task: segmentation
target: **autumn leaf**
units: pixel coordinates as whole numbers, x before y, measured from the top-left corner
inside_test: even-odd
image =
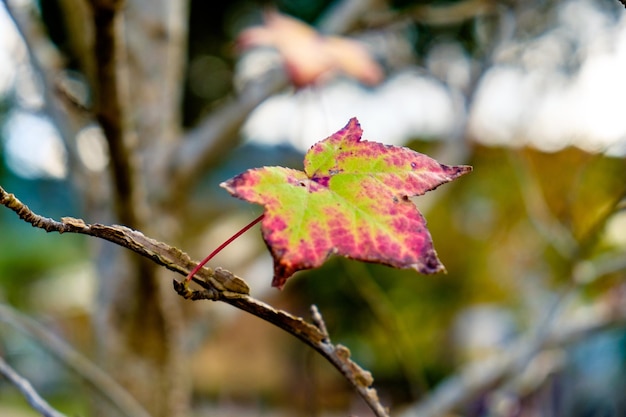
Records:
[[[408,197],[420,195],[471,171],[471,166],[445,166],[427,156],[405,147],[390,146],[375,142],[361,140],[362,131],[357,119],[353,117],[344,128],[310,148],[304,158],[304,172],[284,167],[265,167],[249,170],[221,184],[227,190],[234,196],[265,207],[261,228],[263,237],[274,259],[274,276],[272,285],[281,288],[296,271],[314,268],[322,265],[329,256],[335,254],[358,260],[379,263],[399,268],[412,268],[424,274],[436,273],[445,270],[437,256],[424,218]]]
[[[306,24],[294,18],[275,12],[270,12],[265,15],[265,25],[252,27],[243,31],[238,38],[237,43],[241,50],[245,50],[257,46],[268,46],[276,48],[283,58],[286,70],[293,84],[299,87],[313,84],[324,78],[328,78],[340,73],[347,75],[369,85],[374,85],[381,81],[383,77],[382,70],[363,45],[359,42],[348,38],[332,36],[323,36]]]

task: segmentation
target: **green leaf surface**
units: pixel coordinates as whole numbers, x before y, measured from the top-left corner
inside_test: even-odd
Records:
[[[412,268],[424,274],[436,273],[445,270],[437,256],[423,217],[408,197],[422,194],[471,171],[471,166],[446,166],[427,156],[407,148],[360,140],[363,133],[357,120],[353,117],[343,129],[312,146],[304,158],[304,172],[282,167],[265,167],[249,170],[221,184],[227,190],[235,197],[265,206],[265,213],[261,226],[263,237],[274,259],[274,273],[273,286],[282,288],[288,278],[298,271],[318,267],[331,255],[336,254],[363,261],[379,263],[399,268]]]

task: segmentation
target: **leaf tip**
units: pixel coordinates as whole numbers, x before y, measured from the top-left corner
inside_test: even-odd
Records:
[[[444,164],[444,168],[451,179],[455,179],[459,177],[469,173],[473,171],[473,167],[468,165],[446,166]]]
[[[304,269],[309,269],[314,266],[308,265],[297,265],[291,262],[289,262],[277,255],[273,251],[274,261],[274,274],[271,286],[281,290],[282,290],[287,280],[293,276],[297,272]]]
[[[447,273],[446,269],[439,259],[435,250],[431,249],[422,255],[419,263],[412,265],[413,268],[422,274],[429,275],[433,275],[439,273]]]
[[[349,142],[359,142],[361,139],[363,131],[357,117],[352,117],[348,122],[344,128],[335,133],[332,137],[341,138]]]
[[[280,275],[275,273],[275,274],[272,281],[272,287],[279,289],[277,290],[282,290],[286,282],[289,277],[284,275]]]

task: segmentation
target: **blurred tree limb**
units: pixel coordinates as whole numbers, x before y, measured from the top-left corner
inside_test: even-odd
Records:
[[[310,346],[335,366],[354,388],[378,417],[388,416],[387,411],[380,401],[374,388],[372,375],[350,359],[350,352],[345,346],[332,344],[321,315],[315,306],[312,307],[313,324],[255,299],[249,295],[249,289],[245,281],[226,270],[219,268],[213,269],[205,267],[195,275],[194,280],[203,290],[190,290],[185,282],[174,281],[174,287],[179,294],[188,299],[199,300],[203,299],[224,302],[256,316],[286,331]],[[65,217],[58,221],[35,214],[12,194],[8,193],[0,186],[0,203],[15,212],[21,219],[35,227],[43,229],[48,232],[83,234],[103,239],[128,249],[166,268],[186,276],[195,265],[188,255],[176,248],[150,238],[137,231],[124,226],[114,225],[88,224],[80,219]]]
[[[7,305],[0,304],[0,320],[8,324],[33,338],[45,349],[71,369],[100,395],[109,401],[112,406],[116,408],[124,415],[130,417],[150,417],[146,410],[123,388],[106,373],[79,352],[38,322],[26,316]]]
[[[20,375],[0,356],[0,374],[4,377],[21,392],[31,406],[44,417],[67,417],[53,408],[37,393],[37,391],[32,386],[29,381]]]
[[[495,386],[499,386],[518,377],[531,378],[537,378],[541,375],[521,375],[534,368],[530,367],[521,372],[519,363],[525,363],[528,359],[537,358],[540,353],[548,349],[569,344],[589,335],[609,329],[626,325],[626,305],[623,294],[618,295],[619,299],[605,299],[589,310],[589,314],[565,320],[550,323],[549,330],[538,340],[533,336],[515,341],[510,349],[484,360],[471,363],[455,375],[451,376],[439,385],[432,393],[401,414],[404,417],[434,417],[448,414],[482,392]]]
[[[176,145],[168,147],[166,151],[159,152],[158,156],[167,160],[166,189],[171,190],[171,194],[167,196],[168,203],[174,204],[186,195],[190,194],[190,189],[207,169],[223,159],[224,152],[233,148],[238,141],[237,135],[242,125],[250,113],[264,100],[288,86],[286,76],[282,69],[274,68],[249,85],[235,98],[226,103],[220,108],[210,114],[195,127],[185,134]]]
[[[58,82],[69,60],[54,49],[59,63],[52,66],[48,55],[38,53],[37,45],[53,45],[45,30],[46,26],[34,4],[19,5],[3,0],[26,42],[31,58],[45,82],[46,103],[59,103],[60,112],[53,119],[57,129],[68,131],[63,135],[71,159],[77,159],[79,163],[71,164],[70,178],[76,183],[78,193],[87,203],[85,208],[90,217],[146,230],[141,223],[152,216],[148,212],[159,209],[148,204],[146,179],[155,177],[149,161],[142,159],[141,146],[147,144],[158,149],[178,134],[180,106],[179,100],[186,42],[187,2],[98,0],[60,1],[58,5],[67,26],[72,49],[69,53],[79,64],[79,70],[88,82],[93,99],[92,105],[78,107]],[[97,268],[100,279],[93,320],[98,350],[104,366],[154,415],[178,416],[187,408],[189,391],[184,379],[184,365],[179,361],[181,341],[180,306],[173,302],[176,298],[156,275],[160,272],[146,259],[128,257],[126,252],[101,245]],[[110,175],[93,175],[75,155],[80,130],[95,120],[102,130],[108,149]],[[143,297],[132,297],[127,288],[142,288]],[[172,231],[161,226],[160,231],[167,237]]]

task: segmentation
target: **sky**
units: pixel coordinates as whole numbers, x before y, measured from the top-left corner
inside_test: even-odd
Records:
[[[364,139],[399,145],[417,137],[436,140],[448,138],[464,128],[470,139],[486,145],[517,147],[527,145],[551,153],[567,146],[576,146],[587,151],[622,157],[626,155],[626,119],[623,115],[626,88],[626,9],[617,17],[592,0],[568,0],[559,5],[557,24],[539,37],[530,40],[505,42],[494,53],[494,63],[481,79],[471,106],[467,110],[463,95],[468,88],[473,61],[455,43],[442,44],[430,51],[425,64],[439,79],[427,75],[423,68],[410,68],[390,76],[377,87],[363,87],[352,81],[339,79],[322,86],[280,94],[266,101],[253,112],[244,126],[243,133],[249,141],[273,144],[288,143],[303,151],[345,125],[351,117],[358,117],[364,130]],[[12,105],[1,129],[8,165],[16,174],[29,178],[43,177],[62,178],[67,174],[65,155],[59,133],[42,111],[43,96],[37,76],[30,67],[26,50],[4,8],[0,4],[0,97],[10,98]],[[105,169],[107,160],[98,129],[92,126],[79,138],[82,161],[95,171]]]

